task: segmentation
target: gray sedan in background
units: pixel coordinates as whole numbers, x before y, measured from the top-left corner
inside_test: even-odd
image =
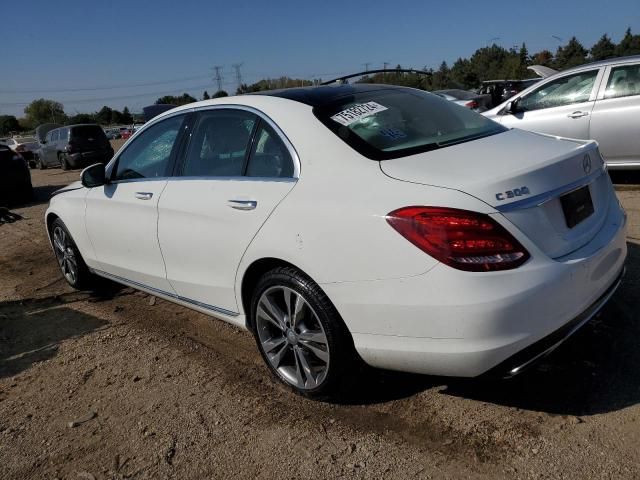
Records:
[[[481,94],[459,89],[447,89],[445,90],[440,90],[431,92],[447,100],[452,101],[459,105],[467,107],[479,112],[483,112],[492,107],[491,99],[491,95],[485,94]]]
[[[484,112],[484,115],[506,126],[570,138],[583,139],[594,139],[599,142],[601,152],[609,169],[640,169],[640,55],[612,59],[583,65],[552,75],[491,110]]]

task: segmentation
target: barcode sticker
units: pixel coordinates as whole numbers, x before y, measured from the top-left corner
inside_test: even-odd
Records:
[[[389,108],[372,101],[354,105],[332,116],[331,119],[345,126],[347,126],[363,118],[370,116],[388,109]]]

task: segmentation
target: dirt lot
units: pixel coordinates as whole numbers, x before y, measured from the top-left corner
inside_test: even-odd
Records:
[[[78,172],[32,171],[38,201],[13,211],[24,219],[0,226],[0,475],[3,479],[52,478],[76,479],[135,478],[498,478],[640,478],[640,295],[640,189],[626,184],[618,192],[630,216],[628,273],[625,282],[602,314],[537,368],[513,380],[498,382],[457,380],[378,372],[364,373],[356,392],[340,404],[317,403],[296,396],[272,381],[249,335],[215,320],[126,288],[107,287],[100,294],[72,291],[62,279],[45,236],[42,218],[49,193],[77,178]],[[630,182],[624,175],[615,181]]]

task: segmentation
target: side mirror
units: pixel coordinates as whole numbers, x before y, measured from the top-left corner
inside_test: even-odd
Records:
[[[507,102],[504,112],[508,114],[515,114],[519,112],[518,101],[518,99]]]
[[[90,166],[84,169],[81,173],[81,182],[84,187],[88,188],[92,188],[101,186],[107,183],[106,179],[105,164],[99,163]]]

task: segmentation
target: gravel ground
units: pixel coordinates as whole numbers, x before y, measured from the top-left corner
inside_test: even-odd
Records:
[[[640,191],[628,176],[617,176],[619,195],[629,214],[629,258],[627,279],[602,314],[536,368],[510,381],[459,380],[383,372],[365,372],[353,394],[340,403],[319,403],[300,398],[272,380],[248,334],[223,323],[128,288],[107,285],[98,293],[72,291],[62,279],[46,238],[42,219],[49,193],[77,178],[79,172],[33,171],[37,200],[29,205],[12,210],[24,219],[0,226],[0,471],[2,479],[259,478],[640,478],[640,351],[637,340],[640,335]]]

